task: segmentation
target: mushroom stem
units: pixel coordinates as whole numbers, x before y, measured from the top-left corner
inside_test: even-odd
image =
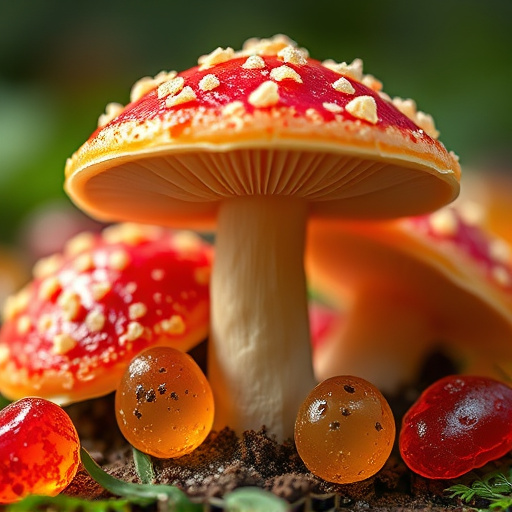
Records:
[[[313,373],[307,307],[307,294],[303,260],[307,209],[306,202],[291,198],[266,196],[254,196],[225,201],[220,207],[214,264],[211,283],[211,331],[208,375],[214,393],[216,412],[215,428],[229,426],[239,433],[249,429],[259,430],[263,426],[279,440],[292,437],[296,415],[301,403],[316,383]]]
[[[378,284],[375,289],[363,290],[349,307],[350,311],[343,315],[342,319],[334,325],[331,331],[315,350],[315,366],[317,377],[320,381],[341,374],[355,375],[366,379],[385,392],[394,392],[402,385],[413,380],[418,374],[422,362],[430,350],[435,348],[436,337],[432,327],[432,320],[419,304],[411,298],[396,292],[378,290]]]

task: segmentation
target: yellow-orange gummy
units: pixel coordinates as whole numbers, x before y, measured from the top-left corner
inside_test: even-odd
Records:
[[[209,383],[200,368],[188,354],[169,347],[155,347],[144,351],[132,360],[124,374],[116,394],[116,415],[121,432],[132,445],[144,453],[161,458],[176,458],[190,453],[202,443],[212,428],[214,412],[213,396]]]
[[[295,440],[298,453],[310,471],[320,478],[331,482],[343,484],[356,482],[371,477],[381,469],[389,457],[394,441],[396,432],[394,419],[388,403],[377,388],[363,379],[351,376],[337,376],[324,381],[314,388],[303,403],[299,411],[295,426]]]

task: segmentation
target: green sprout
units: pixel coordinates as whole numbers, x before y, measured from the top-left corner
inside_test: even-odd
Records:
[[[133,448],[133,454],[136,471],[142,483],[131,483],[118,479],[104,471],[91,457],[83,447],[81,453],[82,462],[89,475],[105,489],[118,498],[107,500],[90,501],[63,495],[54,497],[30,496],[19,502],[8,506],[5,512],[33,512],[37,510],[43,511],[62,512],[130,512],[134,510],[163,510],[170,512],[197,512],[209,510],[208,506],[189,499],[184,492],[175,486],[154,483],[155,475],[151,457]],[[291,508],[287,502],[267,491],[257,488],[247,487],[234,490],[215,503],[228,512],[291,512]]]
[[[475,503],[478,499],[488,501],[488,506],[479,510],[490,510],[495,511],[502,510],[506,510],[512,507],[512,467],[504,467],[499,469],[492,471],[472,481],[469,485],[461,484],[456,484],[446,489],[445,492],[449,493],[451,498],[457,498],[467,504]]]

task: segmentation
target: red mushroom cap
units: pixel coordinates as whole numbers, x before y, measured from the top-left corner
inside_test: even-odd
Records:
[[[206,337],[209,319],[209,279],[212,257],[211,246],[191,232],[179,231],[175,232],[155,227],[121,224],[108,227],[101,234],[83,233],[70,240],[63,252],[40,261],[34,268],[34,278],[24,289],[9,298],[4,309],[4,323],[0,332],[0,392],[12,400],[29,395],[41,396],[62,404],[107,394],[115,389],[125,367],[136,354],[149,346],[167,345],[186,351]]]
[[[153,79],[144,78],[132,88],[132,101],[126,107],[110,105],[98,128],[89,139],[68,161],[66,168],[66,189],[70,196],[81,208],[99,218],[173,225],[212,223],[222,199],[251,195],[276,195],[300,197],[309,202],[312,213],[374,218],[426,213],[446,204],[457,196],[460,170],[456,157],[439,142],[431,117],[416,110],[413,100],[392,99],[381,91],[382,84],[362,71],[362,62],[357,60],[350,64],[314,60],[291,40],[278,36],[269,40],[250,40],[240,52],[220,48],[199,59],[199,65],[183,72],[160,73]]]

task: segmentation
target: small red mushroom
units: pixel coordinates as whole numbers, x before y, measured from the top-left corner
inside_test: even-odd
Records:
[[[148,346],[167,345],[186,351],[207,337],[209,317],[209,280],[212,253],[211,246],[191,232],[166,230],[162,228],[129,224],[109,226],[99,234],[84,232],[69,241],[64,251],[39,261],[34,268],[34,279],[23,289],[8,299],[4,309],[4,323],[0,332],[0,393],[11,399],[35,395],[63,404],[103,395],[115,390],[125,368],[133,357]]]
[[[491,167],[480,171],[471,171],[465,175],[463,192],[457,202],[474,216],[477,216],[481,223],[491,232],[512,243],[512,177],[510,169],[495,169]]]
[[[240,51],[222,47],[199,59],[198,66],[180,73],[163,73],[135,84],[128,106],[110,106],[97,129],[66,165],[66,190],[77,205],[99,219],[126,220],[185,227],[216,224],[215,264],[212,274],[212,320],[208,373],[215,396],[217,428],[228,425],[239,432],[264,426],[278,438],[292,437],[296,411],[315,383],[312,369],[303,258],[307,216],[383,218],[425,213],[450,202],[458,193],[459,166],[456,158],[437,139],[430,117],[415,111],[412,103],[394,102],[379,90],[382,84],[363,72],[359,59],[350,64],[315,60],[284,35],[268,39],[248,41]]]
[[[437,349],[445,350],[463,372],[502,377],[504,371],[512,376],[512,265],[508,243],[486,231],[469,210],[450,206],[431,214],[391,221],[373,222],[312,222],[308,235],[307,264],[311,287],[327,294],[343,313],[343,319],[336,321],[315,348],[314,359],[317,376],[322,379],[349,371],[371,381],[384,391],[393,391],[401,384],[412,381],[418,373],[420,364],[429,351]]]

